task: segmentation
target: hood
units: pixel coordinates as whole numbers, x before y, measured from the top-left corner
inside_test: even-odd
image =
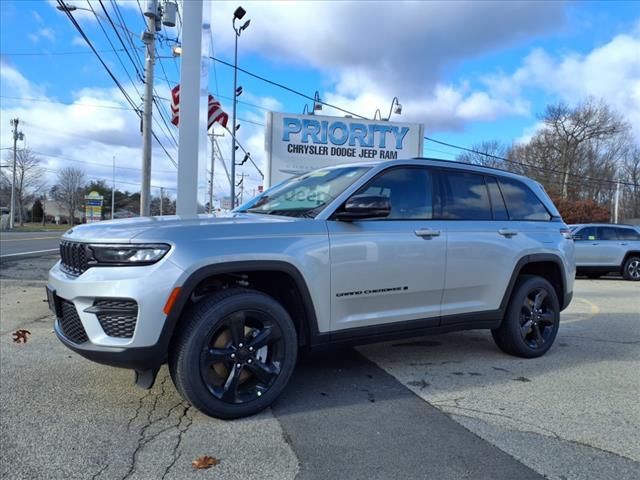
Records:
[[[225,216],[217,217],[206,215],[147,217],[140,217],[105,221],[89,224],[77,225],[63,234],[62,239],[67,240],[86,242],[104,242],[108,243],[121,242],[128,243],[135,239],[139,240],[152,238],[158,240],[169,239],[194,228],[198,230],[207,230],[219,226],[233,227],[238,224],[251,228],[251,226],[294,223],[304,221],[304,219],[289,217],[239,213],[232,213]]]

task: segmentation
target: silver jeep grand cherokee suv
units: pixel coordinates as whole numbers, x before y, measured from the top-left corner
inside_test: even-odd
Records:
[[[55,333],[66,346],[87,358],[105,364],[136,370],[136,384],[150,389],[160,366],[166,361],[176,387],[186,400],[208,415],[227,419],[252,414],[270,405],[284,389],[295,366],[298,349],[362,343],[466,329],[490,329],[499,348],[510,354],[528,358],[541,356],[551,347],[558,330],[560,313],[571,301],[575,271],[573,237],[539,183],[505,171],[439,160],[417,159],[337,166],[307,173],[273,187],[227,216],[159,217],[112,221],[74,227],[61,238],[61,259],[50,271],[47,293],[56,318]]]

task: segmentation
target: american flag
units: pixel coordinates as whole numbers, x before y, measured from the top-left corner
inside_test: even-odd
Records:
[[[216,121],[226,128],[228,120],[228,114],[222,110],[221,104],[209,93],[208,100],[208,128],[210,128]],[[172,100],[171,104],[172,118],[171,123],[177,126],[179,125],[179,114],[180,92],[180,85],[176,85],[172,90]]]

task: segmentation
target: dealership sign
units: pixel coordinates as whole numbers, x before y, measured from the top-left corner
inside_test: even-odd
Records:
[[[423,126],[418,124],[398,123],[379,120],[365,120],[350,118],[268,112],[265,136],[265,145],[267,156],[267,185],[272,185],[297,174],[333,165],[366,161],[381,161],[422,156]]]

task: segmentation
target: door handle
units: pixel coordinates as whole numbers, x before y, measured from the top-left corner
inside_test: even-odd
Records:
[[[426,229],[419,229],[414,231],[417,236],[430,238],[431,237],[436,237],[440,235],[440,231],[438,230]]]
[[[622,246],[625,246],[629,244],[625,242],[624,242],[619,244]]]
[[[518,234],[518,232],[517,231],[512,229],[503,228],[498,230],[498,233],[503,236],[507,238],[509,238]]]

